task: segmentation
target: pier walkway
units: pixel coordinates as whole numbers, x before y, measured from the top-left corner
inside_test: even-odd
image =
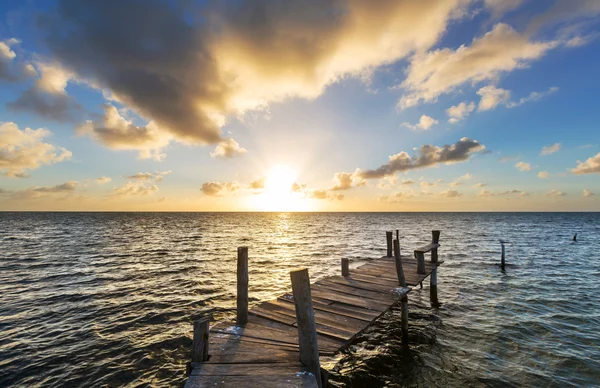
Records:
[[[194,343],[192,353],[192,362],[188,364],[188,378],[185,388],[211,387],[324,387],[327,383],[327,372],[319,367],[318,356],[331,356],[348,346],[357,335],[398,302],[402,302],[403,341],[407,341],[408,333],[407,296],[413,287],[419,284],[433,273],[436,280],[432,287],[437,299],[437,268],[442,262],[437,260],[437,240],[435,243],[415,251],[415,258],[404,256],[397,260],[398,256],[375,259],[354,269],[349,269],[347,260],[342,258],[342,276],[325,277],[310,285],[306,269],[291,272],[293,292],[282,295],[276,299],[260,303],[248,310],[243,287],[238,286],[238,294],[242,294],[242,302],[238,296],[238,322],[220,322],[209,329],[209,318],[194,323]],[[247,248],[241,255],[241,267],[238,249],[238,278],[247,291]],[[426,251],[432,251],[432,262],[425,262],[423,256]],[[390,239],[388,234],[388,253],[390,253]]]

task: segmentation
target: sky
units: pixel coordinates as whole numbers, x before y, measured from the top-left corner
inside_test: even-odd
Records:
[[[272,0],[169,1],[153,0],[5,0],[0,3],[0,210],[79,211],[600,211],[600,103],[600,0],[316,0],[294,1]]]

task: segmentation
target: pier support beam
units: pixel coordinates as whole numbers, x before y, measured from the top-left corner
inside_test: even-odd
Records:
[[[420,251],[415,251],[415,256],[417,260],[417,273],[420,274],[424,274],[426,273],[425,266],[424,252]]]
[[[392,243],[393,235],[392,231],[386,231],[387,252],[386,256],[388,257],[392,257]]]
[[[501,242],[501,269],[504,270],[505,270],[505,247],[504,242]]]
[[[310,287],[309,273],[307,269],[300,269],[290,272],[294,300],[298,332],[298,337],[300,358],[300,362],[307,367],[310,372],[313,373],[317,381],[319,388],[323,387],[321,376],[315,319]]]
[[[248,285],[249,281],[248,272],[248,247],[238,247],[237,268],[237,325],[245,325],[248,321]]]
[[[430,300],[433,306],[438,306],[438,292],[437,288],[438,282],[437,272],[437,268],[434,268],[431,273],[430,278]],[[438,262],[438,248],[433,248],[431,251],[431,262],[435,264]],[[440,232],[441,231],[435,230],[432,233],[432,244],[439,244]]]
[[[194,327],[193,342],[191,358],[192,363],[197,362],[204,362],[208,360],[209,356],[209,335],[210,317],[204,317],[199,320],[195,321],[194,320],[193,329]]]
[[[394,250],[395,264],[399,285],[403,287],[407,287],[402,265],[401,261],[400,250],[399,242],[396,238],[393,243],[394,243]]]
[[[404,296],[401,300],[401,328],[402,342],[404,346],[408,346],[408,300],[407,296]]]
[[[342,258],[341,261],[342,276],[344,277],[349,276],[349,259],[347,258]]]

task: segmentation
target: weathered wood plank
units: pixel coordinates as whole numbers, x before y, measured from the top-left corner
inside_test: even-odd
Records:
[[[325,288],[334,291],[346,294],[350,296],[358,296],[362,298],[369,299],[380,302],[388,302],[388,305],[396,302],[397,298],[393,296],[390,292],[384,293],[362,289],[350,286],[337,283],[333,283],[323,280],[315,284]]]
[[[314,375],[298,371],[295,373],[288,373],[277,375],[239,376],[208,376],[202,375],[190,377],[185,385],[185,388],[244,387],[279,388],[295,388],[299,387],[306,388],[317,388],[318,386]]]
[[[326,301],[329,303],[323,303],[313,300],[313,306],[315,310],[331,312],[336,314],[345,316],[357,319],[364,321],[369,322],[373,321],[379,314],[377,312],[353,306],[334,306],[332,301]],[[292,307],[294,302],[287,299],[279,299],[277,300],[286,303],[292,303]]]
[[[432,243],[415,249],[415,252],[420,252],[425,253],[430,251],[433,249],[439,248],[440,246],[441,245],[436,243]]]
[[[199,363],[197,365],[192,371],[191,376],[229,376],[278,375],[286,373],[294,374],[299,371],[306,370],[306,369],[299,361],[284,364],[278,363],[264,364],[266,363],[252,364],[221,364]]]

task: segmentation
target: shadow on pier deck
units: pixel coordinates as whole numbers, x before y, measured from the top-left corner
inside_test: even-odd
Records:
[[[411,290],[410,286],[416,286],[432,274],[432,301],[437,302],[437,268],[442,262],[437,261],[437,252],[439,232],[434,232],[433,243],[415,251],[415,258],[403,256],[399,259],[399,246],[394,257],[390,257],[391,232],[388,232],[388,256],[371,261],[353,270],[349,270],[347,260],[342,260],[342,276],[326,277],[309,286],[307,270],[292,271],[292,285],[294,292],[285,294],[276,299],[260,303],[248,311],[247,306],[247,250],[238,253],[238,277],[246,288],[239,287],[238,296],[238,322],[222,322],[211,328],[209,337],[208,320],[195,322],[192,361],[188,366],[189,377],[184,387],[324,387],[327,383],[327,372],[319,367],[319,356],[330,356],[352,343],[353,339],[396,303],[402,302],[403,341],[407,341],[408,324],[407,295]],[[432,251],[432,262],[424,262],[424,252]]]

